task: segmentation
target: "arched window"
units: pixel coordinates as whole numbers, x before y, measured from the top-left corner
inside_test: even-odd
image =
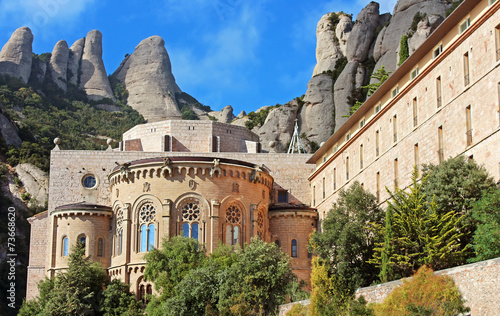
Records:
[[[124,222],[123,209],[119,208],[116,213],[116,251],[115,255],[120,255],[122,254],[123,234],[123,220]]]
[[[152,285],[150,284],[148,284],[146,288],[146,292],[148,295],[152,295]]]
[[[197,201],[192,198],[185,202],[180,209],[182,224],[182,236],[189,238],[193,238],[199,241],[199,228],[200,230],[199,224],[201,216],[201,210]]]
[[[291,244],[291,257],[297,257],[297,241],[296,239],[292,239]]]
[[[99,257],[103,257],[104,255],[104,242],[103,238],[98,238],[97,247],[97,256]]]
[[[68,256],[69,245],[69,241],[68,237],[64,237],[63,239],[62,246],[62,256]]]
[[[280,248],[280,241],[278,240],[276,240],[274,241],[276,245]]]
[[[237,244],[241,245],[241,237],[242,231],[241,233],[242,219],[243,217],[241,209],[236,205],[230,205],[226,210],[225,223],[226,221],[225,232],[225,243],[228,245],[237,245]]]
[[[117,239],[117,255],[121,255],[122,253],[123,235],[123,228],[120,228],[118,232]]]
[[[141,206],[139,212],[140,234],[140,252],[149,251],[155,247],[155,241],[156,231],[154,222],[156,217],[156,211],[152,203],[146,203]]]

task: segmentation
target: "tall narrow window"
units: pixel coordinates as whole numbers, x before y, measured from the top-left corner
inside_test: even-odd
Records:
[[[414,145],[414,160],[415,166],[419,167],[419,150],[418,143]]]
[[[154,224],[150,224],[148,227],[148,244],[147,248],[149,252],[151,250],[154,248],[155,242],[155,226]]]
[[[378,157],[380,152],[379,151],[379,132],[377,129],[375,137],[376,157]]]
[[[317,205],[316,204],[315,195],[315,186],[313,186],[312,194],[313,206]]]
[[[377,202],[380,203],[380,172],[377,172],[376,177],[376,194]]]
[[[360,159],[360,169],[363,169],[363,165],[364,167],[363,162],[364,164],[363,160],[364,156],[363,158],[363,144],[361,144],[360,147],[359,151]]]
[[[346,180],[349,180],[349,157],[346,157],[346,163],[345,161],[346,171]]]
[[[396,142],[397,142],[397,115],[394,115],[393,118],[393,141]]]
[[[104,242],[103,238],[98,238],[97,247],[97,256],[99,257],[103,257],[104,255]]]
[[[469,59],[468,52],[466,52],[463,57],[464,69],[464,84],[465,86],[469,85],[470,81],[469,64]]]
[[[438,129],[438,159],[440,164],[444,159],[444,155],[443,140],[443,129],[441,125]]]
[[[398,160],[397,157],[394,161],[394,189],[398,188],[399,183],[398,182]]]
[[[335,191],[337,187],[336,184],[336,179],[337,175],[336,168],[334,168],[333,171],[333,190]]]
[[[417,98],[416,96],[413,100],[413,126],[416,127],[418,123],[418,111],[417,102]]]
[[[439,76],[436,80],[436,90],[437,102],[437,106],[438,108],[441,107],[442,103],[441,83],[441,77]]]
[[[62,248],[62,256],[68,256],[69,245],[69,241],[68,237],[64,237],[63,239]]]
[[[226,209],[225,216],[226,234],[226,238],[225,242],[229,245],[235,245],[240,244],[241,227],[243,219],[243,213],[241,209],[238,205],[231,205]],[[198,223],[193,223],[193,230],[198,230]],[[193,234],[192,238],[198,239],[198,232],[195,237]],[[257,217],[257,222],[258,220],[258,214]]]
[[[497,25],[495,29],[495,34],[496,52],[496,59],[497,61],[500,60],[500,25]]]
[[[322,182],[322,199],[324,200],[326,196],[325,189],[325,177],[323,177]]]
[[[467,146],[473,145],[472,144],[472,137],[471,118],[471,107],[470,105],[466,107],[466,138]]]
[[[120,228],[117,235],[117,255],[121,255],[122,253],[123,235],[123,228]]]
[[[296,239],[292,239],[291,244],[291,255],[292,257],[296,257],[298,256],[297,249],[297,241]]]
[[[119,208],[116,210],[115,223],[116,228],[115,249],[115,256],[118,256],[122,254],[123,234],[123,228],[124,218],[123,209]]]

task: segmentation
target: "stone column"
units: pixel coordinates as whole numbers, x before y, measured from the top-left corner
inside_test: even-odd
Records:
[[[218,240],[219,230],[219,215],[220,205],[219,201],[214,199],[215,200],[211,200],[211,217],[210,215],[211,223],[210,241],[209,246],[210,244],[208,251],[211,253],[216,249]]]
[[[161,230],[159,229],[157,236],[158,243],[157,242],[158,248],[162,245],[159,244],[161,241],[160,235],[160,231],[162,236],[167,236],[168,240],[171,237],[170,232],[170,219],[171,213],[172,201],[168,199],[164,199],[162,205],[162,219],[161,226],[162,224]]]

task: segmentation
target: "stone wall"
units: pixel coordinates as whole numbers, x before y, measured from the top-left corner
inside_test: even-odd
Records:
[[[470,308],[470,315],[475,316],[488,316],[497,315],[500,310],[500,258],[493,259],[439,271],[434,273],[438,275],[446,275],[452,278],[460,291],[465,301],[465,305]],[[381,303],[389,294],[394,289],[402,284],[402,280],[398,280],[369,287],[361,288],[356,291],[356,298],[360,296],[364,296],[368,303]],[[281,305],[278,314],[284,316],[289,309],[295,304],[309,305],[309,300]]]
[[[500,310],[500,258],[489,260],[434,272],[438,275],[446,275],[452,278],[459,289],[465,301],[465,305],[471,309],[470,313],[474,316],[478,315],[497,315]],[[363,295],[368,302],[375,302],[380,303],[387,297],[392,290],[402,284],[402,280],[398,280],[370,287],[361,288],[356,291],[356,297]]]
[[[27,285],[26,298],[28,300],[38,296],[39,293],[36,284],[45,278],[45,265],[47,254],[48,242],[48,238],[45,238],[49,229],[50,220],[46,211],[29,218],[28,220],[31,225],[30,245],[28,275],[27,278],[29,280]]]

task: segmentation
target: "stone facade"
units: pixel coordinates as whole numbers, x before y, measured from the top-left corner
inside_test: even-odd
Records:
[[[149,149],[141,151],[126,147],[122,150],[90,151],[61,150],[58,145],[51,153],[48,212],[30,218],[32,237],[28,283],[28,300],[38,294],[36,283],[46,276],[50,277],[68,267],[65,252],[65,237],[69,247],[84,237],[86,248],[86,254],[106,268],[111,278],[119,278],[129,284],[138,297],[152,289],[151,284],[143,281],[144,263],[143,256],[149,245],[160,246],[162,238],[185,234],[184,224],[188,224],[187,234],[205,244],[208,252],[213,251],[219,242],[244,244],[249,242],[252,236],[258,236],[269,243],[277,239],[288,245],[296,238],[298,257],[292,257],[293,271],[302,279],[309,281],[309,261],[306,248],[308,235],[316,228],[316,211],[305,206],[310,196],[307,178],[315,166],[304,163],[312,156],[307,154],[294,155],[249,153],[240,144],[259,141],[257,136],[249,131],[243,132],[227,124],[207,122],[177,121],[148,123],[128,132],[133,141]],[[159,132],[160,126],[176,126],[176,136],[190,151],[162,151],[162,137],[150,137],[151,130]],[[296,221],[295,227],[303,226],[298,235],[289,236],[286,229],[276,226],[269,206],[278,205],[290,208],[300,216],[286,216],[286,228]],[[221,138],[228,149],[232,140],[241,147],[233,147],[233,152],[211,152],[209,146],[196,147],[195,137],[199,137],[199,143],[225,132],[235,140]],[[193,206],[197,209],[196,218],[183,217],[184,211],[193,212]],[[190,137],[181,136],[180,129],[185,128]],[[163,131],[156,136],[169,133]]]
[[[317,208],[321,219],[325,217],[332,204],[338,197],[340,190],[348,187],[352,182],[357,181],[364,185],[365,189],[378,196],[381,204],[388,198],[386,187],[393,191],[395,187],[404,188],[410,184],[414,165],[439,164],[441,160],[460,155],[472,158],[487,169],[497,182],[500,178],[500,99],[499,26],[500,15],[498,2],[491,5],[485,1],[465,1],[429,38],[364,104],[313,156],[308,162],[316,164],[316,170],[309,178],[312,188],[311,205]],[[470,21],[470,26],[459,35],[459,25]]]

